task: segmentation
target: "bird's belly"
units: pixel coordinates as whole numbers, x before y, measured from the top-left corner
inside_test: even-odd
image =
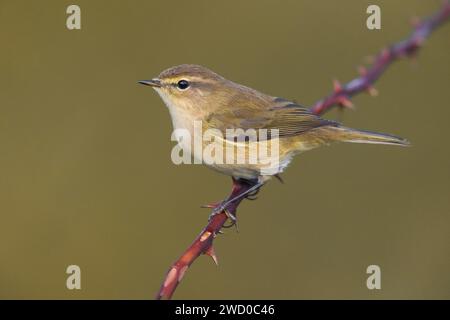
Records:
[[[223,174],[237,178],[241,178],[245,179],[250,180],[258,178],[261,174],[260,169],[255,166],[246,165],[238,164],[219,164],[215,163],[213,164],[205,164],[210,168]]]
[[[277,146],[269,151],[259,153],[259,148],[266,148],[267,146],[266,142],[256,142],[244,143],[244,147],[237,152],[236,143],[227,141],[224,142],[223,153],[225,153],[216,159],[224,161],[208,161],[203,154],[203,163],[209,167],[219,172],[236,178],[253,179],[263,176],[272,176],[280,173],[284,171],[291,161],[294,154],[285,148],[284,147],[284,141],[272,141],[268,143],[276,142]],[[229,162],[230,159],[225,156],[233,153],[232,162]],[[249,155],[257,150],[256,155],[251,156]],[[241,152],[242,158],[239,159],[238,152]],[[239,147],[243,147],[241,143]],[[269,148],[274,146],[269,145]]]
[[[214,142],[202,140],[196,143],[193,134],[192,139],[177,138],[179,145],[182,149],[193,157],[194,163],[201,163],[220,173],[237,178],[250,179],[254,179],[263,176],[270,176],[278,174],[284,171],[291,161],[294,155],[303,149],[303,147],[298,146],[298,141],[284,138],[275,140],[248,142],[233,142],[217,136]],[[178,123],[174,123],[175,128],[186,130],[186,123],[182,126]],[[268,148],[263,152],[264,156],[259,153],[261,148]],[[256,158],[249,155],[253,152],[256,152]],[[243,156],[243,163],[239,158],[239,154]],[[175,136],[181,132],[176,130]],[[186,131],[193,132],[192,128]],[[229,155],[232,155],[230,162]]]

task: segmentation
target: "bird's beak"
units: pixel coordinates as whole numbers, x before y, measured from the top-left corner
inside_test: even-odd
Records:
[[[160,88],[162,85],[160,80],[156,78],[149,80],[144,80],[138,81],[138,83],[149,86]]]

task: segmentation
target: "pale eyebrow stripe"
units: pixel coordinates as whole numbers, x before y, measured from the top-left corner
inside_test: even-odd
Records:
[[[161,80],[171,83],[177,83],[181,80],[186,80],[190,82],[213,83],[217,81],[216,79],[212,79],[204,78],[200,76],[195,76],[189,75],[185,74],[187,75],[179,75],[175,77],[163,79]]]

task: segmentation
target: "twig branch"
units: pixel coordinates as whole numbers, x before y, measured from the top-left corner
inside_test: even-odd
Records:
[[[354,95],[365,91],[372,95],[376,95],[377,91],[374,89],[373,85],[384,72],[391,63],[400,58],[414,56],[432,31],[445,22],[450,17],[450,2],[445,1],[441,9],[427,19],[421,22],[415,22],[414,30],[408,38],[382,50],[376,57],[372,65],[369,69],[362,67],[359,68],[360,76],[343,85],[336,81],[334,83],[334,92],[323,99],[315,103],[311,109],[316,114],[322,114],[328,111],[334,106],[338,106],[351,109],[353,105],[350,99]]]
[[[227,213],[223,212],[214,216],[193,242],[185,251],[181,256],[171,267],[167,273],[164,281],[157,295],[156,299],[170,299],[176,288],[189,267],[199,255],[204,254],[209,255],[217,265],[218,263],[217,257],[213,248],[213,241],[217,234],[219,234],[228,218]],[[233,184],[232,191],[230,195],[230,199],[244,192],[253,186],[233,179]],[[229,213],[235,216],[237,208],[243,199],[243,198],[230,204],[227,209]]]
[[[408,38],[382,50],[377,56],[371,67],[367,69],[360,68],[360,77],[354,79],[344,85],[342,85],[335,81],[334,86],[334,92],[325,98],[315,103],[311,109],[314,114],[322,114],[328,111],[334,106],[347,107],[352,107],[351,97],[359,93],[366,91],[373,95],[377,93],[372,86],[392,62],[402,57],[410,57],[415,55],[425,40],[433,30],[444,23],[450,17],[450,2],[445,1],[441,9],[429,18],[419,23],[416,23],[414,30]],[[159,290],[156,297],[158,299],[170,299],[191,264],[202,254],[210,255],[217,265],[217,259],[213,247],[213,241],[220,232],[228,218],[226,213],[222,212],[212,218],[190,246],[184,252],[172,265],[166,275],[164,281]],[[250,188],[252,186],[233,180],[233,188],[230,196],[233,197]],[[231,204],[228,209],[231,214],[236,215],[236,211],[242,199],[240,199]]]

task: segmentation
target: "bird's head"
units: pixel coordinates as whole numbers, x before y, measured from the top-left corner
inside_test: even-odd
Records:
[[[208,69],[198,65],[184,64],[164,70],[156,79],[138,81],[139,83],[153,87],[157,91],[169,109],[179,110],[181,109],[195,111],[207,111],[204,109],[214,108],[214,106],[219,106],[221,102],[232,94],[230,86],[230,82],[219,75]]]

